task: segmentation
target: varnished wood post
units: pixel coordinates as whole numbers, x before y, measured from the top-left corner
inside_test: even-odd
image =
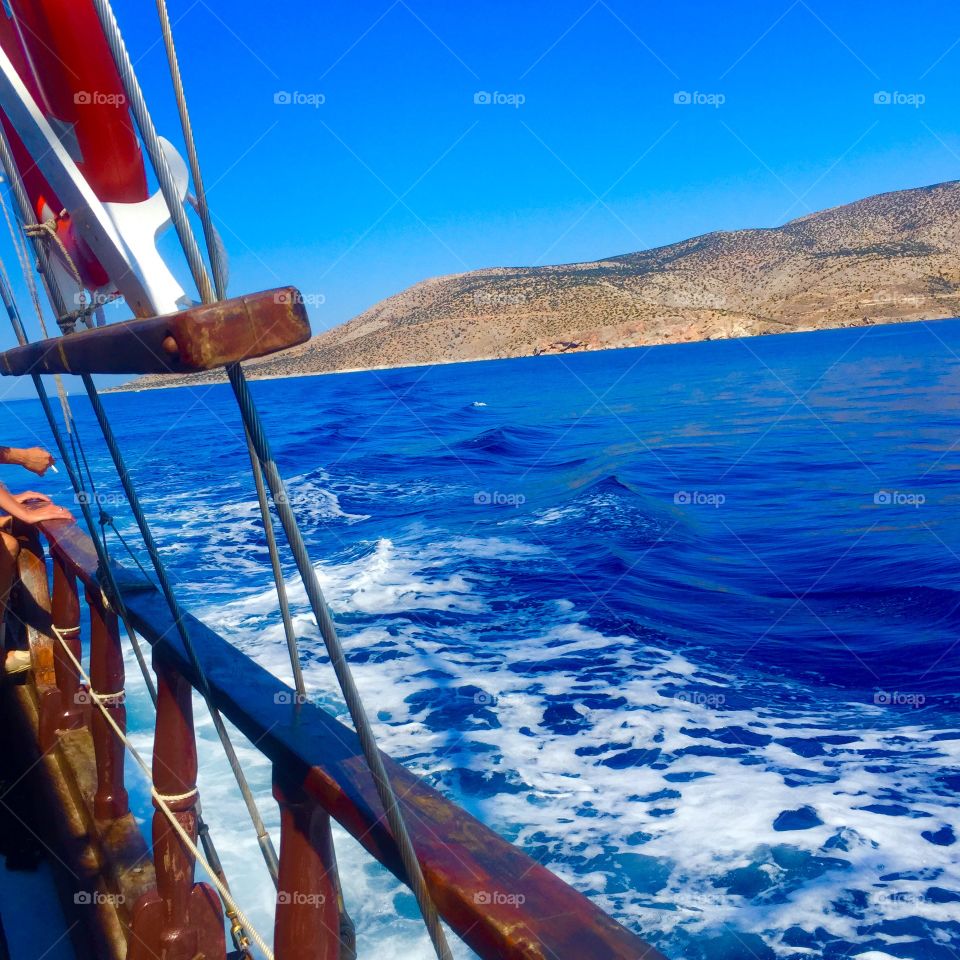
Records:
[[[100,701],[121,731],[126,732],[126,718],[124,686],[125,674],[116,613],[105,606],[102,592],[87,588],[86,598],[90,613],[90,665],[91,697]],[[94,800],[94,814],[99,820],[116,819],[129,811],[127,792],[123,784],[124,766],[124,746],[97,706],[93,703],[90,722],[97,764],[98,784]]]
[[[197,753],[195,741],[191,687],[183,677],[157,663],[158,702],[152,770],[155,789],[163,796],[176,819],[194,841],[197,837],[196,806]],[[153,818],[153,848],[158,891],[164,907],[165,928],[160,937],[164,958],[191,960],[196,956],[196,935],[185,926],[194,879],[194,857],[176,834],[163,812],[157,809]]]
[[[33,526],[15,521],[10,525],[19,547],[16,559],[17,582],[7,600],[7,629],[22,628],[30,651],[34,687],[37,698],[40,746],[43,751],[50,750],[56,742],[58,730],[62,728],[64,711],[63,696],[57,682],[56,661],[59,645],[51,632],[51,596],[45,557],[37,529]],[[82,710],[79,704],[70,703],[74,709]]]
[[[52,621],[66,644],[79,662],[81,657],[79,600],[76,580],[56,551],[52,549],[53,574]],[[62,711],[59,726],[64,729],[74,729],[82,726],[86,716],[78,671],[55,638],[54,651],[54,666],[57,683],[61,696]]]
[[[155,800],[155,811],[152,822],[153,852],[157,890],[137,904],[134,913],[134,933],[130,947],[129,960],[146,960],[161,957],[165,960],[193,960],[202,955],[205,960],[225,960],[226,951],[222,909],[215,892],[207,885],[194,883],[195,856],[177,833]],[[177,821],[195,844],[197,837],[197,761],[191,687],[187,681],[154,655],[158,695],[152,773],[154,786]]]
[[[280,806],[281,824],[281,840],[274,944],[277,960],[340,960],[339,910],[334,870],[333,846],[329,815],[299,787],[287,786],[275,772],[273,792]]]

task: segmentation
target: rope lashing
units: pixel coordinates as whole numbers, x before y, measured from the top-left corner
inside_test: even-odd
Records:
[[[248,933],[267,960],[275,960],[273,952],[234,899],[226,885],[219,877],[177,818],[168,804],[187,799],[197,794],[197,790],[178,796],[166,797],[155,788],[149,766],[104,705],[94,700],[96,705],[109,725],[140,768],[147,780],[152,798],[180,839],[206,873],[222,898]],[[90,677],[55,627],[53,633],[80,676],[90,686]]]
[[[8,140],[4,132],[0,128],[0,159],[16,201],[20,216],[20,225],[25,229],[27,225],[36,223],[36,218],[21,177],[12,155]],[[54,282],[47,247],[39,237],[33,237],[32,243],[44,288],[56,316],[66,316],[69,312],[64,301],[59,286]],[[65,326],[62,332],[71,332]]]
[[[198,798],[200,792],[196,787],[191,790],[180,794],[156,794],[167,804],[175,804]]]
[[[78,286],[79,291],[77,297],[78,309],[68,312],[63,316],[57,318],[59,325],[70,321],[74,322],[78,319],[87,319],[96,306],[92,301],[87,301],[85,288],[80,272],[63,239],[57,229],[58,218],[53,217],[43,221],[23,224],[24,233],[29,238],[49,241],[55,244],[65,264],[68,268]],[[59,216],[63,217],[66,213],[64,209]]]
[[[0,204],[9,235],[13,244],[24,281],[27,288],[44,338],[49,337],[34,275],[30,267],[24,235],[15,228],[7,204],[4,191],[0,188]],[[22,344],[28,342],[13,297],[12,289],[5,265],[0,258],[0,270],[8,292],[4,292],[4,299],[17,335],[18,341]],[[68,434],[72,435],[72,412],[62,378],[59,374],[55,374],[54,379]],[[10,190],[14,189],[7,163],[6,143],[0,130],[0,159],[10,184]],[[38,378],[34,377],[35,384],[39,382]]]
[[[122,706],[125,702],[125,689],[110,693],[103,693],[95,691],[91,688],[89,694],[92,700],[105,706]]]
[[[51,218],[46,220],[24,226],[24,232],[27,237],[33,238],[38,237],[48,239],[55,243],[71,273],[78,284],[82,285],[82,279],[78,268],[57,229],[57,218]],[[67,212],[63,210],[61,217]]]

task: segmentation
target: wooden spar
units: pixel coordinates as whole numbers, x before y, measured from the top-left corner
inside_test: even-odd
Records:
[[[199,372],[270,354],[306,342],[311,334],[302,296],[295,288],[285,287],[197,306],[174,314],[126,321],[16,347],[0,354],[0,375],[9,376],[62,373],[83,374],[146,374]]]
[[[482,957],[508,960],[663,960],[663,956],[549,871],[389,758],[385,758],[432,896],[442,917]],[[188,630],[217,707],[273,762],[284,805],[297,796],[307,798],[344,826],[380,862],[403,880],[403,868],[355,734],[314,703],[299,703],[292,690],[195,618],[185,614]],[[126,608],[136,629],[152,644],[156,665],[198,684],[163,597],[141,575],[117,567],[115,571]],[[98,584],[93,545],[73,522],[55,521],[41,524],[55,552],[86,585]],[[315,875],[310,891],[323,886],[322,863],[305,858]],[[302,832],[306,828],[288,807],[284,819]],[[287,911],[285,915],[306,923],[303,912]],[[293,838],[281,838],[288,848]]]

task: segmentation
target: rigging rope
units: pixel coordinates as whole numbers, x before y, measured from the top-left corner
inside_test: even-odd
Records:
[[[206,705],[256,831],[258,843],[273,881],[277,883],[278,863],[275,851],[219,711],[213,701],[211,691],[183,618],[183,612],[175,596],[147,520],[93,380],[89,374],[82,374],[81,378],[121,481],[127,500],[138,526],[161,589],[172,615],[195,676],[197,687]]]
[[[19,265],[33,305],[44,339],[49,338],[44,316],[33,272],[30,266],[26,248],[25,234],[15,228],[2,190],[0,190],[0,202],[7,228],[16,252]],[[54,379],[68,434],[72,432],[72,414],[63,381],[59,374],[55,374]],[[0,145],[0,154],[3,158],[3,168],[7,170],[6,155]],[[4,266],[3,271],[12,295],[12,288]],[[13,185],[9,171],[6,177],[12,191]]]
[[[250,391],[239,365],[234,364],[226,368],[247,429],[262,465],[280,520],[286,534],[306,592],[352,720],[407,875],[407,881],[416,898],[435,949],[441,960],[449,960],[452,956],[434,904],[429,892],[400,808],[354,679],[311,561],[274,460]]]
[[[196,210],[201,221],[208,257],[212,268],[216,299],[223,299],[226,294],[226,272],[223,265],[221,251],[208,202],[187,103],[168,11],[165,0],[155,0],[171,79],[174,92],[191,175],[196,193]],[[301,698],[305,696],[305,688],[295,632],[292,623],[287,595],[261,469],[248,434],[246,442],[256,487],[258,503],[263,523],[293,675],[296,692]]]
[[[208,257],[212,269],[216,299],[223,299],[226,294],[227,280],[221,245],[213,224],[192,127],[166,0],[156,0],[156,4],[167,60],[196,197],[194,206],[201,221]],[[294,628],[261,465],[254,448],[249,432],[245,431],[246,446],[255,483],[258,504],[264,531],[298,702],[307,698],[296,633]],[[332,871],[338,902],[340,933],[345,960],[356,957],[355,928],[346,908],[335,850],[331,847]],[[150,122],[149,113],[144,109],[144,120]]]
[[[179,198],[166,157],[151,119],[137,78],[109,0],[92,0],[117,69],[128,101],[156,175],[176,232],[203,303],[214,303],[215,293],[203,263],[199,247],[188,222],[184,207]]]
[[[74,489],[75,498],[80,506],[97,549],[98,560],[105,569],[109,587],[114,594],[118,594],[109,566],[109,560],[102,520],[104,513],[101,502],[97,496],[92,475],[62,379],[58,373],[54,377],[67,431],[73,451],[75,471],[46,399],[46,391],[39,376],[34,373],[32,377],[64,464]],[[24,233],[15,230],[2,188],[0,191],[0,205],[42,332],[45,338],[49,337],[36,285],[26,252],[24,236],[29,236],[24,219]],[[22,219],[32,213],[5,137],[0,130],[0,163],[21,210]],[[156,689],[139,641],[122,602],[118,595],[115,603],[134,652],[145,684],[152,701],[156,703]],[[4,301],[20,343],[25,344],[27,340],[4,262],[0,257],[0,272],[6,285]],[[100,507],[102,544],[93,536],[93,521],[79,466],[78,448],[83,461],[94,498]]]
[[[157,692],[136,633],[130,621],[112,572],[105,543],[96,536],[93,518],[77,462],[71,459],[50,405],[44,384],[38,373],[31,376],[63,463],[66,469],[96,550],[99,566],[114,597],[114,604],[127,632],[152,703],[157,704]],[[19,207],[22,224],[32,219],[32,210],[4,134],[0,128],[0,162]],[[14,231],[2,190],[0,190],[0,203],[23,269],[43,333],[47,335],[43,313],[25,251],[22,260],[19,255],[19,234]],[[228,886],[221,862],[207,826],[198,808],[197,815],[198,830],[208,858],[218,872],[224,887]],[[8,281],[2,292],[5,305],[20,345],[28,342],[12,290]],[[92,485],[92,477],[62,382],[57,375],[57,383],[66,424],[72,443],[75,435]],[[243,928],[225,900],[227,916],[231,918],[231,935],[238,950],[243,953],[246,943]],[[54,296],[42,263],[38,262],[45,288],[53,304]],[[46,250],[34,240],[38,261],[45,258]],[[3,278],[8,279],[5,265],[0,257]],[[116,527],[110,522],[122,543],[126,544]],[[54,288],[58,298],[60,289]]]
[[[366,714],[314,570],[273,460],[245,377],[239,364],[230,364],[227,370],[250,439],[267,482],[328,652],[395,840],[411,888],[416,898],[438,958],[450,960],[452,955],[426,883],[393,788],[385,769],[369,719]],[[196,284],[204,302],[211,302],[214,294],[184,208],[177,195],[166,157],[161,147],[109,0],[93,0],[128,99]],[[168,24],[164,33],[175,84],[179,94],[178,104],[186,105],[175,57],[171,57],[172,35]],[[88,388],[96,408],[100,403]],[[123,462],[115,457],[119,471]],[[189,149],[195,159],[195,150],[192,145]],[[185,134],[190,132],[189,123],[185,128]]]
[[[276,506],[355,727],[402,860],[410,886],[418,902],[436,952],[444,960],[452,957],[443,931],[370,725],[294,516],[287,500],[241,367],[235,363],[226,368],[245,424]],[[108,0],[93,0],[123,85],[200,296],[206,304],[212,302],[215,295],[175,185]],[[151,534],[95,386],[89,373],[81,376],[100,425],[174,619],[234,773],[255,823],[260,819],[219,714],[209,697],[209,688],[190,639]],[[46,251],[37,237],[33,239],[48,294],[64,330],[72,329],[62,297],[52,277]],[[257,832],[264,855],[270,836]],[[24,223],[32,222],[28,205],[21,204]],[[24,193],[22,183],[17,183],[18,195]]]
[[[257,839],[273,881],[277,883],[278,869],[277,856],[221,717],[211,698],[208,684],[183,621],[182,616],[123,460],[91,375],[83,374],[81,379],[93,406],[129,503],[136,519],[165,597],[169,605],[186,651],[197,675],[198,684],[257,833]],[[151,137],[143,136],[151,159],[159,155],[165,177],[157,170],[163,193],[199,290],[205,302],[212,302],[213,293],[182,205],[177,199],[170,171],[155,131],[151,126]],[[93,0],[134,114],[147,109],[109,5],[100,0]],[[46,289],[57,315],[62,318],[67,312],[60,292],[53,280],[47,253],[38,237],[33,239]],[[22,182],[14,174],[16,169],[11,161],[5,165],[20,206],[22,222],[26,225],[35,222]],[[124,56],[118,58],[115,46],[118,42]]]

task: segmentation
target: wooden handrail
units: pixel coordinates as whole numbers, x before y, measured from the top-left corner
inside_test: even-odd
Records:
[[[397,763],[384,756],[430,891],[442,917],[482,957],[506,960],[663,960],[662,955],[540,864],[509,843]],[[402,880],[405,873],[355,733],[315,704],[298,702],[291,689],[196,618],[185,614],[185,623],[217,708],[269,758],[287,797],[297,790],[344,826],[373,856]],[[163,597],[142,575],[118,566],[113,569],[126,609],[136,629],[152,644],[156,667],[184,677],[193,687],[199,684]],[[41,524],[57,558],[85,584],[99,588],[96,556],[91,541],[73,522],[55,521]]]

